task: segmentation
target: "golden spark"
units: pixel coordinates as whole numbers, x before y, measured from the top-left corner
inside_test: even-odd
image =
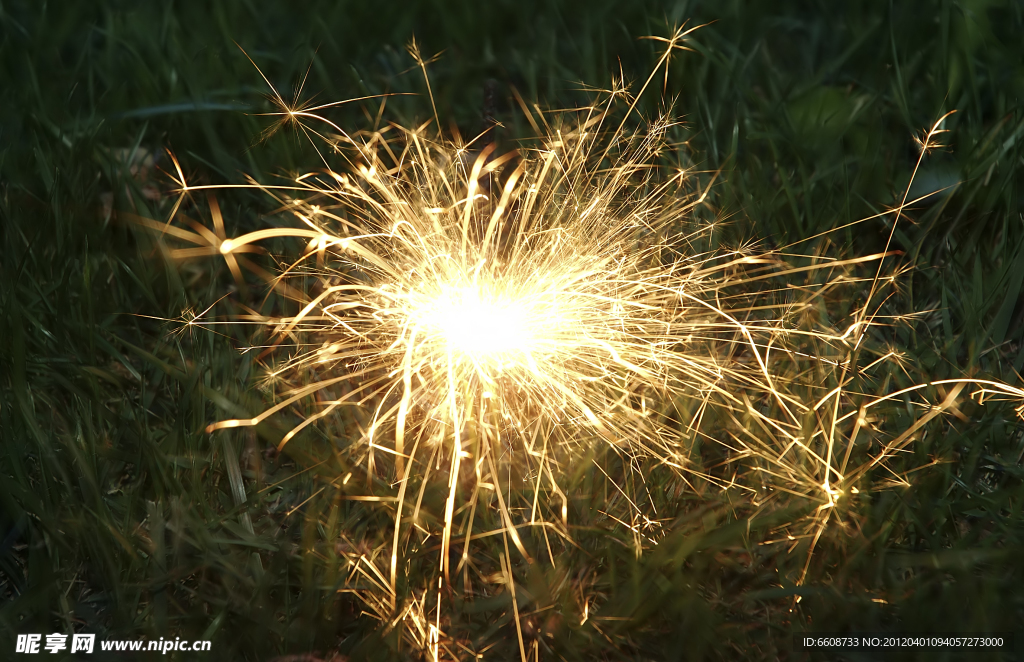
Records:
[[[571,544],[566,497],[560,480],[565,468],[597,443],[622,456],[628,465],[651,461],[683,477],[746,491],[756,503],[787,493],[818,505],[804,529],[781,540],[810,540],[807,561],[838,503],[868,471],[904,449],[923,425],[948,409],[968,382],[979,386],[978,396],[1024,399],[1024,392],[997,382],[962,379],[935,381],[877,397],[849,391],[854,378],[902,355],[894,349],[860,369],[852,356],[881,316],[875,297],[888,284],[881,271],[888,253],[841,259],[717,247],[717,224],[698,219],[717,173],[697,178],[690,163],[668,163],[666,155],[679,154],[670,112],[637,130],[627,129],[638,99],[691,31],[678,29],[637,96],[616,88],[603,101],[574,112],[536,116],[521,104],[539,136],[502,156],[482,137],[468,145],[446,139],[425,125],[346,133],[321,113],[333,105],[288,104],[274,91],[281,119],[333,148],[319,152],[323,166],[279,185],[243,184],[271,195],[297,226],[272,228],[228,238],[217,204],[210,203],[215,230],[173,227],[180,200],[167,224],[140,221],[200,247],[180,250],[172,258],[219,254],[240,279],[238,255],[275,236],[304,240],[304,255],[276,277],[264,276],[301,308],[295,315],[257,320],[276,329],[265,357],[287,348],[289,356],[269,369],[279,401],[258,416],[214,422],[207,431],[256,425],[282,412],[299,411],[303,419],[281,438],[282,448],[304,429],[347,408],[373,412],[361,438],[348,446],[370,475],[388,475],[397,486],[389,559],[381,569],[363,554],[352,556],[353,573],[372,585],[370,608],[386,623],[412,619],[408,637],[436,658],[442,646],[439,591],[434,623],[425,592],[399,605],[398,577],[402,553],[413,528],[440,537],[437,581],[451,582],[454,539],[462,534],[462,559],[455,571],[467,572],[477,501],[483,489],[496,500],[505,552],[499,573],[515,600],[509,540],[527,562],[536,560],[519,533],[523,526],[538,528],[553,563],[549,532]],[[939,405],[870,453],[854,449],[859,434],[880,435],[869,411],[894,397],[949,388]],[[658,523],[641,504],[644,488],[612,482],[632,513],[609,518],[635,531],[638,550],[657,539]],[[868,301],[848,315],[846,328],[831,328],[816,315],[826,292],[868,286]],[[447,469],[445,509],[439,532],[418,518],[425,488],[442,465]],[[718,468],[705,466],[692,452],[694,439],[717,441],[728,452]],[[943,130],[941,120],[921,140],[923,156]],[[175,159],[181,195],[219,186],[188,186]],[[738,463],[746,463],[757,480],[736,479]],[[892,213],[897,220],[914,201],[905,197]],[[521,652],[526,659],[518,608],[514,609]],[[324,152],[340,154],[343,168],[332,166]],[[704,418],[714,418],[726,431],[709,430]],[[857,274],[868,263],[875,265],[873,277]],[[527,487],[512,489],[512,471]]]

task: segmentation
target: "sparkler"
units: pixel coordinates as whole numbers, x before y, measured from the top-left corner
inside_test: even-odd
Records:
[[[596,443],[634,463],[644,459],[693,479],[746,490],[757,503],[787,492],[819,505],[797,536],[812,538],[807,560],[840,498],[867,472],[913,442],[915,432],[952,405],[967,382],[979,385],[978,395],[1024,399],[1024,392],[994,381],[943,380],[872,398],[849,392],[852,379],[875,365],[858,368],[856,355],[882,308],[869,306],[884,284],[883,260],[892,253],[839,259],[714,246],[716,224],[697,221],[693,211],[709,203],[710,181],[699,185],[691,167],[665,165],[665,154],[675,153],[670,113],[635,132],[626,127],[639,99],[693,29],[676,30],[636,98],[618,81],[601,103],[566,114],[545,116],[522,107],[540,140],[500,156],[485,136],[466,144],[419,129],[394,126],[350,135],[323,115],[328,107],[287,103],[275,92],[279,121],[295,126],[320,147],[323,167],[281,185],[243,184],[267,192],[297,224],[228,238],[219,209],[210,197],[215,232],[139,220],[199,246],[173,254],[181,259],[220,253],[239,280],[241,254],[269,237],[299,238],[307,242],[303,256],[269,281],[302,306],[296,316],[259,319],[273,329],[274,339],[260,359],[285,351],[290,355],[267,370],[279,402],[256,417],[215,422],[207,431],[255,425],[285,411],[302,411],[303,419],[280,440],[281,448],[307,427],[349,408],[373,412],[359,440],[348,448],[371,475],[386,475],[397,488],[390,552],[382,568],[364,555],[353,556],[353,576],[369,582],[367,605],[384,621],[413,620],[405,636],[436,658],[442,652],[440,587],[433,608],[425,591],[399,605],[399,561],[412,527],[440,537],[437,581],[452,583],[452,549],[462,531],[460,569],[468,581],[471,539],[481,489],[496,499],[504,545],[500,571],[516,605],[509,541],[528,562],[536,560],[519,533],[521,526],[538,528],[553,562],[550,534],[570,540],[566,497],[559,476]],[[868,457],[855,448],[877,406],[893,398],[929,389],[950,388],[941,404]],[[829,291],[857,287],[870,282],[870,294],[843,328],[831,329],[807,316]],[[728,449],[727,466],[746,463],[763,485],[704,467],[692,451],[693,439],[712,439]],[[418,519],[424,490],[447,467],[445,509],[439,533]],[[636,533],[638,553],[655,528],[636,491],[616,485],[632,511],[620,521]],[[220,187],[189,186],[174,160],[182,196]],[[708,413],[730,424],[723,437],[703,423]],[[874,279],[857,276],[859,265],[876,264]],[[937,123],[921,143],[932,148],[942,126]],[[526,659],[518,611],[514,606],[520,649]],[[512,490],[513,470],[528,488]],[[893,217],[915,202],[904,197]]]

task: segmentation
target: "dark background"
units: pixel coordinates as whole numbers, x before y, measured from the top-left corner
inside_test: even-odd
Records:
[[[165,147],[173,149],[194,183],[237,183],[246,172],[263,181],[308,167],[315,153],[288,131],[260,143],[269,90],[236,41],[287,99],[310,67],[304,91],[323,102],[386,92],[417,93],[388,98],[388,118],[406,125],[431,118],[422,77],[405,49],[414,35],[425,55],[441,54],[428,70],[441,124],[469,136],[497,119],[507,141],[529,132],[511,92],[548,109],[584,104],[621,71],[632,81],[643,81],[657,59],[659,44],[642,36],[669,34],[674,24],[710,22],[672,62],[662,95],[647,95],[639,107],[648,117],[674,98],[693,157],[706,170],[724,169],[712,200],[737,238],[755,238],[765,246],[863,255],[881,249],[891,226],[880,218],[811,242],[803,239],[880,211],[898,201],[918,154],[913,138],[949,110],[947,148],[926,158],[912,195],[955,186],[914,209],[894,239],[916,271],[903,277],[903,308],[928,314],[891,333],[908,377],[991,376],[1020,387],[1024,218],[1021,202],[1024,75],[1024,5],[1010,0],[923,0],[916,2],[590,2],[255,3],[3,2],[0,9],[0,615],[0,657],[13,656],[15,633],[81,631],[128,638],[173,634],[215,641],[210,659],[263,659],[312,651],[393,660],[409,654],[343,595],[330,559],[335,530],[363,532],[374,518],[351,503],[329,519],[310,506],[287,518],[282,515],[316,491],[316,471],[268,488],[310,465],[302,455],[271,457],[256,437],[215,442],[201,431],[229,405],[255,411],[262,400],[234,346],[247,342],[245,329],[170,337],[160,320],[213,304],[232,286],[226,268],[212,260],[178,267],[157,257],[152,237],[122,220],[120,209],[159,219],[168,209]],[[550,659],[800,659],[791,634],[808,630],[1008,631],[1023,622],[1021,424],[1009,406],[964,404],[962,417],[938,430],[923,458],[942,458],[908,490],[880,492],[865,502],[857,523],[823,540],[805,587],[794,587],[803,556],[760,545],[768,525],[730,519],[718,502],[695,505],[653,554],[580,560],[560,604],[584,578],[618,617],[597,630],[558,608],[530,622]],[[501,605],[465,617],[479,649],[496,640],[495,659],[518,659],[514,632]],[[233,234],[264,226],[267,203],[255,194],[230,193],[220,199]],[[351,104],[331,116],[343,126],[372,125],[375,104]],[[236,475],[249,487],[249,502],[237,501]],[[261,550],[263,571],[251,569],[253,550]],[[258,282],[240,298],[259,301]]]

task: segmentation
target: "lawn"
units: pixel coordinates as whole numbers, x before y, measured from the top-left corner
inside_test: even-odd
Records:
[[[317,151],[290,129],[268,136],[271,82],[290,101],[299,88],[317,103],[375,96],[332,109],[331,120],[349,132],[373,128],[385,93],[384,120],[411,128],[437,117],[446,134],[475,135],[487,127],[503,146],[532,136],[522,105],[550,110],[583,106],[621,75],[637,91],[657,63],[663,43],[641,38],[703,23],[639,102],[630,123],[670,108],[683,120],[672,135],[699,188],[714,182],[694,217],[722,224],[718,242],[780,252],[803,265],[811,256],[854,257],[898,250],[883,266],[894,279],[878,326],[866,335],[860,366],[882,359],[854,385],[861,393],[882,396],[921,383],[952,378],[990,379],[1022,389],[1024,326],[1024,108],[1024,5],[1010,0],[699,2],[557,2],[267,3],[0,3],[0,428],[0,650],[12,657],[19,633],[96,633],[98,639],[207,639],[211,653],[170,652],[167,659],[256,660],[420,659],[407,625],[369,607],[351,559],[389,554],[394,488],[339,450],[360,435],[361,414],[337,414],[276,451],[287,425],[205,432],[218,419],[253,416],[274,402],[252,351],[251,326],[182,327],[190,315],[295,314],[294,303],[270,291],[266,280],[303,246],[275,238],[237,274],[223,258],[170,259],[178,245],[132,219],[166,220],[175,202],[172,151],[191,185],[270,181],[317,167]],[[463,658],[560,660],[754,659],[879,659],[877,652],[805,652],[796,643],[805,633],[1016,633],[1016,645],[975,659],[1024,659],[1024,426],[1013,401],[978,402],[970,385],[926,422],[922,419],[952,391],[935,386],[887,402],[876,411],[879,438],[916,427],[904,453],[864,475],[857,498],[844,501],[817,537],[795,524],[815,517],[816,504],[692,480],[642,457],[633,470],[619,455],[592,449],[564,472],[566,539],[555,554],[527,564],[496,535],[473,541],[481,570],[473,592],[457,582],[445,596],[446,650]],[[216,193],[229,237],[284,223],[271,200],[258,191],[231,188]],[[432,619],[422,586],[437,581],[438,542],[428,537],[407,546],[401,592]],[[644,541],[609,515],[625,508],[613,484],[634,481],[642,473],[658,523]],[[819,298],[812,323],[837,324],[865,294],[849,283]],[[714,445],[697,451],[716,478],[756,484],[751,466]],[[953,110],[941,126],[943,146],[926,155],[911,185],[922,132]],[[436,526],[448,492],[443,482],[420,493],[424,515]],[[711,412],[701,425],[725,438],[742,422]],[[210,224],[210,201],[197,193],[181,211]],[[407,48],[414,37],[428,64],[430,91]],[[499,514],[484,501],[478,530],[500,530]],[[889,213],[908,189],[912,204],[897,223]],[[965,659],[964,651],[931,650],[929,660]],[[134,659],[100,651],[71,659]],[[921,659],[920,650],[901,650],[884,659]],[[792,287],[822,286],[802,277]]]

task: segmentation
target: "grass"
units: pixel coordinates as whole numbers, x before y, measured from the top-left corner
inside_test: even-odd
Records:
[[[688,122],[682,130],[695,162],[724,172],[710,202],[728,220],[727,237],[812,252],[862,255],[880,251],[891,228],[883,218],[804,241],[897,203],[917,155],[912,137],[950,109],[948,149],[929,156],[915,185],[921,193],[957,184],[917,206],[895,231],[895,245],[915,269],[903,276],[893,307],[922,315],[877,332],[873,346],[893,345],[903,356],[864,390],[886,392],[930,378],[988,375],[1019,387],[1024,354],[1024,209],[1018,192],[1024,187],[1024,58],[1017,43],[1024,28],[1024,9],[1012,1],[810,3],[618,3],[604,0],[586,3],[421,3],[389,13],[372,4],[258,9],[247,3],[150,5],[112,2],[0,5],[0,75],[7,82],[0,110],[0,531],[0,647],[13,652],[15,634],[79,631],[124,638],[175,636],[213,639],[212,659],[264,659],[309,652],[360,659],[400,659],[414,654],[343,592],[346,556],[375,549],[391,518],[385,505],[351,500],[368,486],[341,489],[334,483],[351,468],[331,450],[330,437],[351,434],[352,420],[337,420],[280,456],[270,451],[275,430],[206,436],[207,423],[264,407],[250,364],[233,348],[249,342],[243,328],[172,336],[160,320],[212,305],[235,283],[226,267],[211,260],[177,266],[161,259],[152,235],[122,221],[127,210],[158,219],[168,203],[153,196],[162,147],[171,146],[197,181],[231,182],[247,171],[264,180],[312,163],[309,146],[285,133],[257,145],[269,109],[261,79],[232,41],[240,43],[280,89],[291,89],[313,61],[306,87],[325,101],[390,91],[420,93],[389,99],[389,112],[404,124],[430,117],[422,82],[404,48],[414,33],[424,53],[445,52],[429,69],[441,121],[471,135],[493,114],[510,140],[528,130],[511,97],[511,88],[549,108],[586,101],[580,82],[599,88],[621,69],[634,81],[650,71],[657,45],[636,37],[665,33],[672,21],[714,21],[672,65],[665,87]],[[687,490],[668,473],[649,476],[666,536],[638,558],[631,537],[600,514],[612,501],[591,463],[570,477],[568,513],[575,541],[552,567],[515,567],[524,639],[546,659],[803,659],[792,636],[808,631],[1013,631],[1024,621],[1022,429],[1010,406],[962,399],[956,413],[928,424],[902,468],[938,463],[914,473],[912,487],[866,493],[818,543],[805,583],[796,586],[808,547],[771,544],[784,513],[759,511],[732,492]],[[460,636],[494,659],[519,659],[509,595],[496,589],[490,596],[453,605]],[[265,226],[266,201],[243,192],[219,197],[225,216],[236,234]],[[909,399],[886,412],[898,429],[921,415]],[[258,303],[264,293],[253,279],[222,306]],[[341,124],[362,127],[371,121],[355,103],[341,112]],[[410,554],[413,575],[437,556],[426,546]],[[426,510],[441,511],[445,495],[427,493]],[[650,96],[641,109],[653,114],[660,100]]]

